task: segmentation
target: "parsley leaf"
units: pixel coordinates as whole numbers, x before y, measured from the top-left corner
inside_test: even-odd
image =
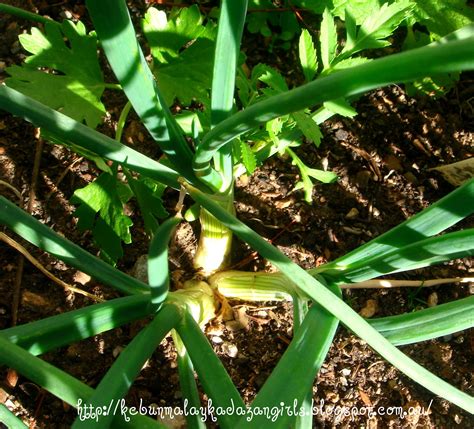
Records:
[[[19,36],[20,42],[26,51],[33,54],[27,57],[23,66],[12,66],[5,69],[11,77],[6,79],[7,85],[81,122],[85,121],[88,126],[95,128],[101,121],[105,113],[105,108],[100,100],[105,87],[97,56],[97,43],[96,36],[92,33],[87,34],[85,27],[81,22],[75,23],[65,20],[60,27],[52,24],[45,24],[45,34],[37,28],[32,28],[31,34],[24,34]],[[47,68],[50,72],[39,70],[39,68]],[[64,37],[68,40],[66,44]]]
[[[150,46],[154,63],[153,72],[157,79],[159,87],[163,94],[167,104],[172,104],[177,98],[183,105],[189,105],[194,98],[205,102],[209,97],[213,68],[214,46],[217,33],[215,25],[209,21],[205,26],[197,4],[191,7],[182,9],[168,17],[165,13],[154,8],[149,8],[142,23],[144,32]]]
[[[107,173],[103,173],[92,183],[81,189],[75,191],[70,201],[74,204],[79,205],[75,212],[75,216],[79,218],[77,226],[81,231],[91,230],[96,244],[101,250],[101,257],[105,260],[113,265],[123,256],[123,251],[121,245],[121,241],[127,244],[131,243],[131,235],[129,229],[133,223],[130,218],[123,213],[123,204],[130,196],[129,189],[118,181],[115,176]]]

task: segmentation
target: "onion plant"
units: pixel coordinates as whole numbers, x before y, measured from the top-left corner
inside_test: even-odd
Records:
[[[171,330],[178,353],[178,365],[183,398],[196,409],[201,405],[194,374],[214,406],[235,411],[217,415],[220,428],[269,427],[267,417],[255,411],[262,407],[277,407],[297,401],[303,411],[299,416],[282,413],[271,426],[312,428],[310,404],[312,386],[340,323],[368,343],[376,352],[421,386],[470,412],[474,412],[474,399],[413,361],[396,347],[445,335],[474,326],[474,296],[428,309],[369,321],[362,318],[341,298],[340,284],[361,282],[387,274],[420,268],[474,254],[474,229],[442,233],[474,211],[474,180],[469,181],[429,207],[388,232],[336,260],[306,272],[237,218],[233,206],[236,142],[249,131],[255,130],[276,118],[314,108],[331,101],[359,95],[388,84],[408,82],[428,76],[474,69],[474,27],[467,27],[431,45],[334,70],[298,88],[282,92],[236,111],[234,94],[241,39],[246,15],[247,0],[222,0],[214,48],[209,131],[201,136],[194,121],[192,125],[193,145],[190,146],[146,60],[138,41],[125,0],[89,0],[85,1],[100,45],[131,106],[167,158],[159,162],[8,86],[0,85],[0,108],[36,125],[50,141],[67,146],[94,160],[106,160],[125,173],[133,192],[137,177],[187,193],[200,208],[201,235],[194,263],[200,275],[177,289],[169,286],[168,244],[176,226],[183,221],[180,211],[152,228],[148,262],[148,284],[127,275],[53,231],[5,198],[0,196],[0,223],[28,242],[122,293],[123,297],[0,331],[0,361],[76,408],[83,403],[103,412],[94,419],[76,418],[74,428],[136,427],[141,428],[163,427],[149,417],[112,411],[108,405],[124,397],[147,359]],[[292,301],[294,310],[294,335],[289,347],[251,404],[245,404],[202,331],[202,327],[214,317],[220,296],[254,301]],[[151,321],[122,352],[98,385],[93,388],[37,357],[44,353],[147,316]],[[227,270],[232,235],[249,244],[278,269],[277,273],[251,273]],[[15,427],[24,427],[5,407],[1,407],[0,419]],[[200,416],[188,415],[188,425],[192,428],[204,427]],[[0,5],[1,10],[19,14],[18,10]],[[42,18],[46,28],[60,25]]]

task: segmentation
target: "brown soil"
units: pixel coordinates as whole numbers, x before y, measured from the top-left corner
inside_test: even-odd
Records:
[[[373,92],[357,101],[358,116],[353,120],[337,118],[326,122],[323,127],[324,139],[320,147],[306,143],[296,152],[307,165],[318,168],[325,164],[340,176],[336,184],[316,185],[313,204],[304,203],[302,192],[292,192],[299,171],[287,160],[275,157],[249,177],[241,177],[236,188],[236,210],[241,219],[304,268],[311,268],[342,255],[393,227],[454,189],[430,168],[472,157],[474,137],[474,107],[472,99],[472,74],[466,74],[454,90],[441,99],[409,98],[399,86]],[[459,408],[435,396],[400,373],[345,328],[341,326],[313,389],[315,404],[355,407],[421,407],[429,411],[425,415],[402,418],[394,415],[378,417],[321,415],[315,416],[314,427],[418,427],[429,428],[474,427],[474,418]],[[231,301],[237,321],[228,323],[216,322],[207,328],[210,341],[246,402],[251,402],[292,339],[291,305],[278,303],[253,304]],[[41,152],[41,165],[32,214],[53,229],[96,254],[89,234],[78,233],[73,215],[74,208],[68,201],[74,190],[94,180],[98,173],[93,164],[85,160],[74,163],[78,157],[67,149],[46,144]],[[144,323],[137,322],[47,354],[42,358],[94,387],[113,362],[118,352],[127,345]],[[470,330],[403,348],[404,352],[431,371],[467,393],[474,394],[473,371],[474,333]],[[0,375],[0,400],[33,428],[61,428],[70,426],[76,415],[76,411],[21,376],[16,380],[15,373],[3,368]],[[37,140],[33,126],[0,111],[0,179],[20,190],[26,208],[32,180],[31,174]],[[375,317],[402,313],[425,307],[435,294],[439,305],[474,293],[472,285],[450,284],[428,289],[361,290],[344,292],[346,301],[358,312],[372,299],[376,302]],[[134,384],[127,398],[130,405],[149,404],[180,407],[181,401],[174,347],[168,337],[149,361]],[[21,301],[16,316],[21,324],[92,304],[90,299],[62,290],[25,261],[21,284]],[[14,249],[0,243],[0,329],[12,325],[12,303],[20,259]],[[91,280],[81,279],[76,271],[14,236],[46,267],[64,281],[108,299],[118,296],[113,290]],[[30,26],[26,21],[1,18],[0,60],[7,65],[21,62],[23,54],[17,43],[17,35]],[[171,269],[187,272],[195,245],[195,226],[182,225],[171,248]],[[146,253],[148,244],[139,212],[132,202],[127,207],[134,221],[133,244],[125,247],[125,255],[118,267],[131,273],[138,257]],[[445,265],[399,275],[403,279],[419,279],[472,276],[472,260],[457,260]],[[156,148],[133,115],[125,128],[128,144],[152,156],[157,156]],[[268,265],[243,244],[236,242],[233,262],[242,270],[268,269]],[[113,93],[107,93],[105,98],[112,120],[116,120],[124,101]],[[59,1],[57,6],[40,8],[41,12],[56,18],[67,4]],[[69,1],[68,10],[81,17],[84,12],[82,2]],[[175,192],[167,192],[165,202],[171,210],[177,200]],[[13,193],[1,186],[0,193],[18,203]],[[111,134],[110,120],[100,131]],[[461,226],[472,226],[472,218],[463,222]],[[58,184],[60,176],[69,168],[63,180]]]

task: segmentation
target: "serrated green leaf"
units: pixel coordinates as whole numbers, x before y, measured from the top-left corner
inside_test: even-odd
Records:
[[[21,44],[31,55],[26,58],[25,63],[22,67],[16,66],[8,67],[6,70],[11,77],[6,79],[7,85],[81,122],[85,121],[90,127],[95,128],[101,121],[105,113],[105,108],[100,100],[105,87],[97,56],[97,41],[94,33],[87,34],[84,26],[81,22],[75,23],[65,20],[60,27],[52,24],[45,24],[45,34],[36,28],[32,28],[31,34],[23,34],[19,36]],[[54,74],[38,70],[39,67],[54,70]],[[69,46],[65,43],[64,36],[68,40]]]
[[[213,64],[214,43],[205,39],[199,39],[177,57],[165,64],[156,66],[154,73],[157,79],[159,86],[168,105],[172,104],[176,98],[181,104],[188,105],[195,99],[202,101],[209,98],[208,93],[210,89]]]
[[[252,174],[255,170],[256,166],[256,158],[254,153],[249,145],[243,141],[241,141],[240,145],[242,161],[248,173],[248,174]]]
[[[175,16],[171,16],[168,18],[165,12],[152,7],[148,9],[142,22],[143,30],[149,44],[152,55],[159,63],[167,63],[170,57],[177,57],[181,49],[192,40],[203,38],[211,40],[215,40],[215,27],[210,21],[206,26],[202,25],[203,19],[196,4],[190,7],[178,10]]]
[[[163,219],[167,217],[168,213],[164,207],[161,197],[166,187],[165,185],[159,183],[146,178],[140,179],[133,178],[130,173],[126,172],[127,180],[137,200],[144,223],[146,232],[149,236],[153,236],[159,225],[158,219]]]
[[[202,25],[203,19],[196,4],[191,7],[179,10],[175,16],[166,17],[166,14],[153,8],[149,9],[143,21],[143,27],[145,35],[149,43],[154,61],[154,67],[153,72],[157,79],[159,87],[168,106],[178,99],[181,104],[188,105],[195,99],[202,101],[208,100],[212,76],[216,31],[215,25],[209,21],[206,25]]]
[[[452,74],[444,74],[425,78],[414,81],[414,82],[405,84],[405,88],[409,96],[429,95],[434,98],[441,97],[451,90],[459,79],[460,73],[454,73]]]
[[[347,43],[341,54],[341,59],[346,58],[361,50],[378,48],[390,45],[385,39],[390,36],[393,32],[401,23],[405,19],[411,14],[414,6],[409,0],[400,0],[391,4],[386,3],[372,11],[372,14],[367,17],[363,22],[357,33],[356,39],[351,43]]]
[[[372,60],[364,57],[356,57],[344,59],[340,61],[336,57],[336,62],[333,63],[330,68],[322,71],[321,76],[325,76],[334,72],[345,69],[357,66],[366,63]]]
[[[127,244],[131,243],[131,235],[129,229],[133,223],[130,218],[123,213],[123,206],[118,189],[118,183],[116,179],[113,175],[107,173],[103,173],[92,183],[81,189],[76,190],[71,198],[71,203],[75,204],[79,206],[75,211],[75,215],[78,219],[77,227],[81,230],[91,230],[96,244],[101,250],[101,256],[107,261],[114,264],[123,256],[121,241]]]
[[[317,169],[310,168],[308,167],[306,171],[308,175],[319,181],[323,183],[332,183],[336,181],[338,177],[336,173],[330,171],[326,171]]]
[[[307,82],[311,81],[314,77],[316,73],[318,67],[317,62],[316,50],[313,42],[312,37],[308,30],[303,29],[300,36],[299,43],[299,57],[305,79]]]
[[[324,69],[329,68],[336,54],[337,42],[337,34],[333,16],[327,8],[324,11],[321,26],[320,35],[321,57],[323,64]]]
[[[344,15],[346,32],[346,43],[350,45],[354,45],[356,39],[357,33],[356,22],[353,16],[349,10],[350,9],[345,9]]]
[[[348,10],[353,17],[357,25],[361,24],[368,18],[373,15],[376,10],[380,7],[380,0],[333,0],[332,4],[327,6],[331,11],[333,15],[341,18],[342,20],[345,16],[345,11]]]
[[[459,78],[460,73],[446,73],[440,75],[424,77],[413,82],[408,82],[405,84],[405,88],[409,96],[428,95],[435,98],[442,96],[452,89]],[[403,50],[409,50],[428,45],[432,40],[434,34],[428,34],[408,28],[407,36],[403,44]]]
[[[256,79],[264,83],[277,93],[284,92],[288,90],[288,86],[283,76],[275,69],[271,67],[264,64],[258,64],[252,72],[252,82]]]
[[[301,181],[297,183],[293,190],[303,189],[305,196],[305,201],[311,204],[312,200],[313,183],[311,177],[315,179],[324,183],[331,183],[337,180],[338,177],[335,173],[311,168],[305,165],[302,160],[298,157],[294,151],[289,148],[286,148],[286,151],[290,156],[292,158],[293,164],[297,166],[301,174]]]
[[[296,112],[291,115],[295,121],[298,127],[306,138],[314,143],[318,148],[321,142],[322,134],[318,124],[313,120],[310,116],[303,112]]]
[[[353,117],[357,115],[357,112],[345,99],[341,98],[339,99],[330,101],[323,103],[323,106],[332,112],[340,115],[344,117]]]
[[[414,20],[415,20],[428,28],[432,39],[437,39],[466,25],[474,21],[474,8],[466,4],[466,0],[421,0],[415,2],[415,7],[413,15]]]

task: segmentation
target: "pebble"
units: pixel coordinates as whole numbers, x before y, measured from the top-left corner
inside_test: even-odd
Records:
[[[211,340],[214,344],[219,344],[223,343],[223,342],[222,338],[221,338],[217,336],[213,336],[212,335]]]
[[[340,129],[338,129],[335,134],[335,138],[339,141],[344,141],[348,139],[349,134],[347,131]]]
[[[2,388],[0,388],[0,403],[5,403],[5,402],[8,398],[8,393]]]
[[[91,276],[80,271],[78,271],[73,275],[74,282],[79,283],[82,285],[84,285],[88,283],[91,279]]]
[[[64,10],[60,12],[60,16],[65,19],[69,19],[69,20],[73,18],[73,17],[72,13],[68,10]]]
[[[358,217],[359,213],[358,209],[353,207],[349,211],[345,216],[345,218],[351,220],[349,219],[353,219],[357,217]]]
[[[114,358],[118,358],[116,357],[122,352],[124,348],[121,346],[117,346],[113,349],[112,354]]]
[[[428,307],[433,307],[437,306],[438,302],[438,296],[436,292],[434,292],[430,294],[427,300],[427,303]]]
[[[237,346],[227,341],[222,344],[222,351],[227,355],[232,358],[235,358],[238,354],[238,350]]]
[[[367,318],[373,317],[378,308],[377,301],[373,299],[369,299],[359,313],[362,317]]]

